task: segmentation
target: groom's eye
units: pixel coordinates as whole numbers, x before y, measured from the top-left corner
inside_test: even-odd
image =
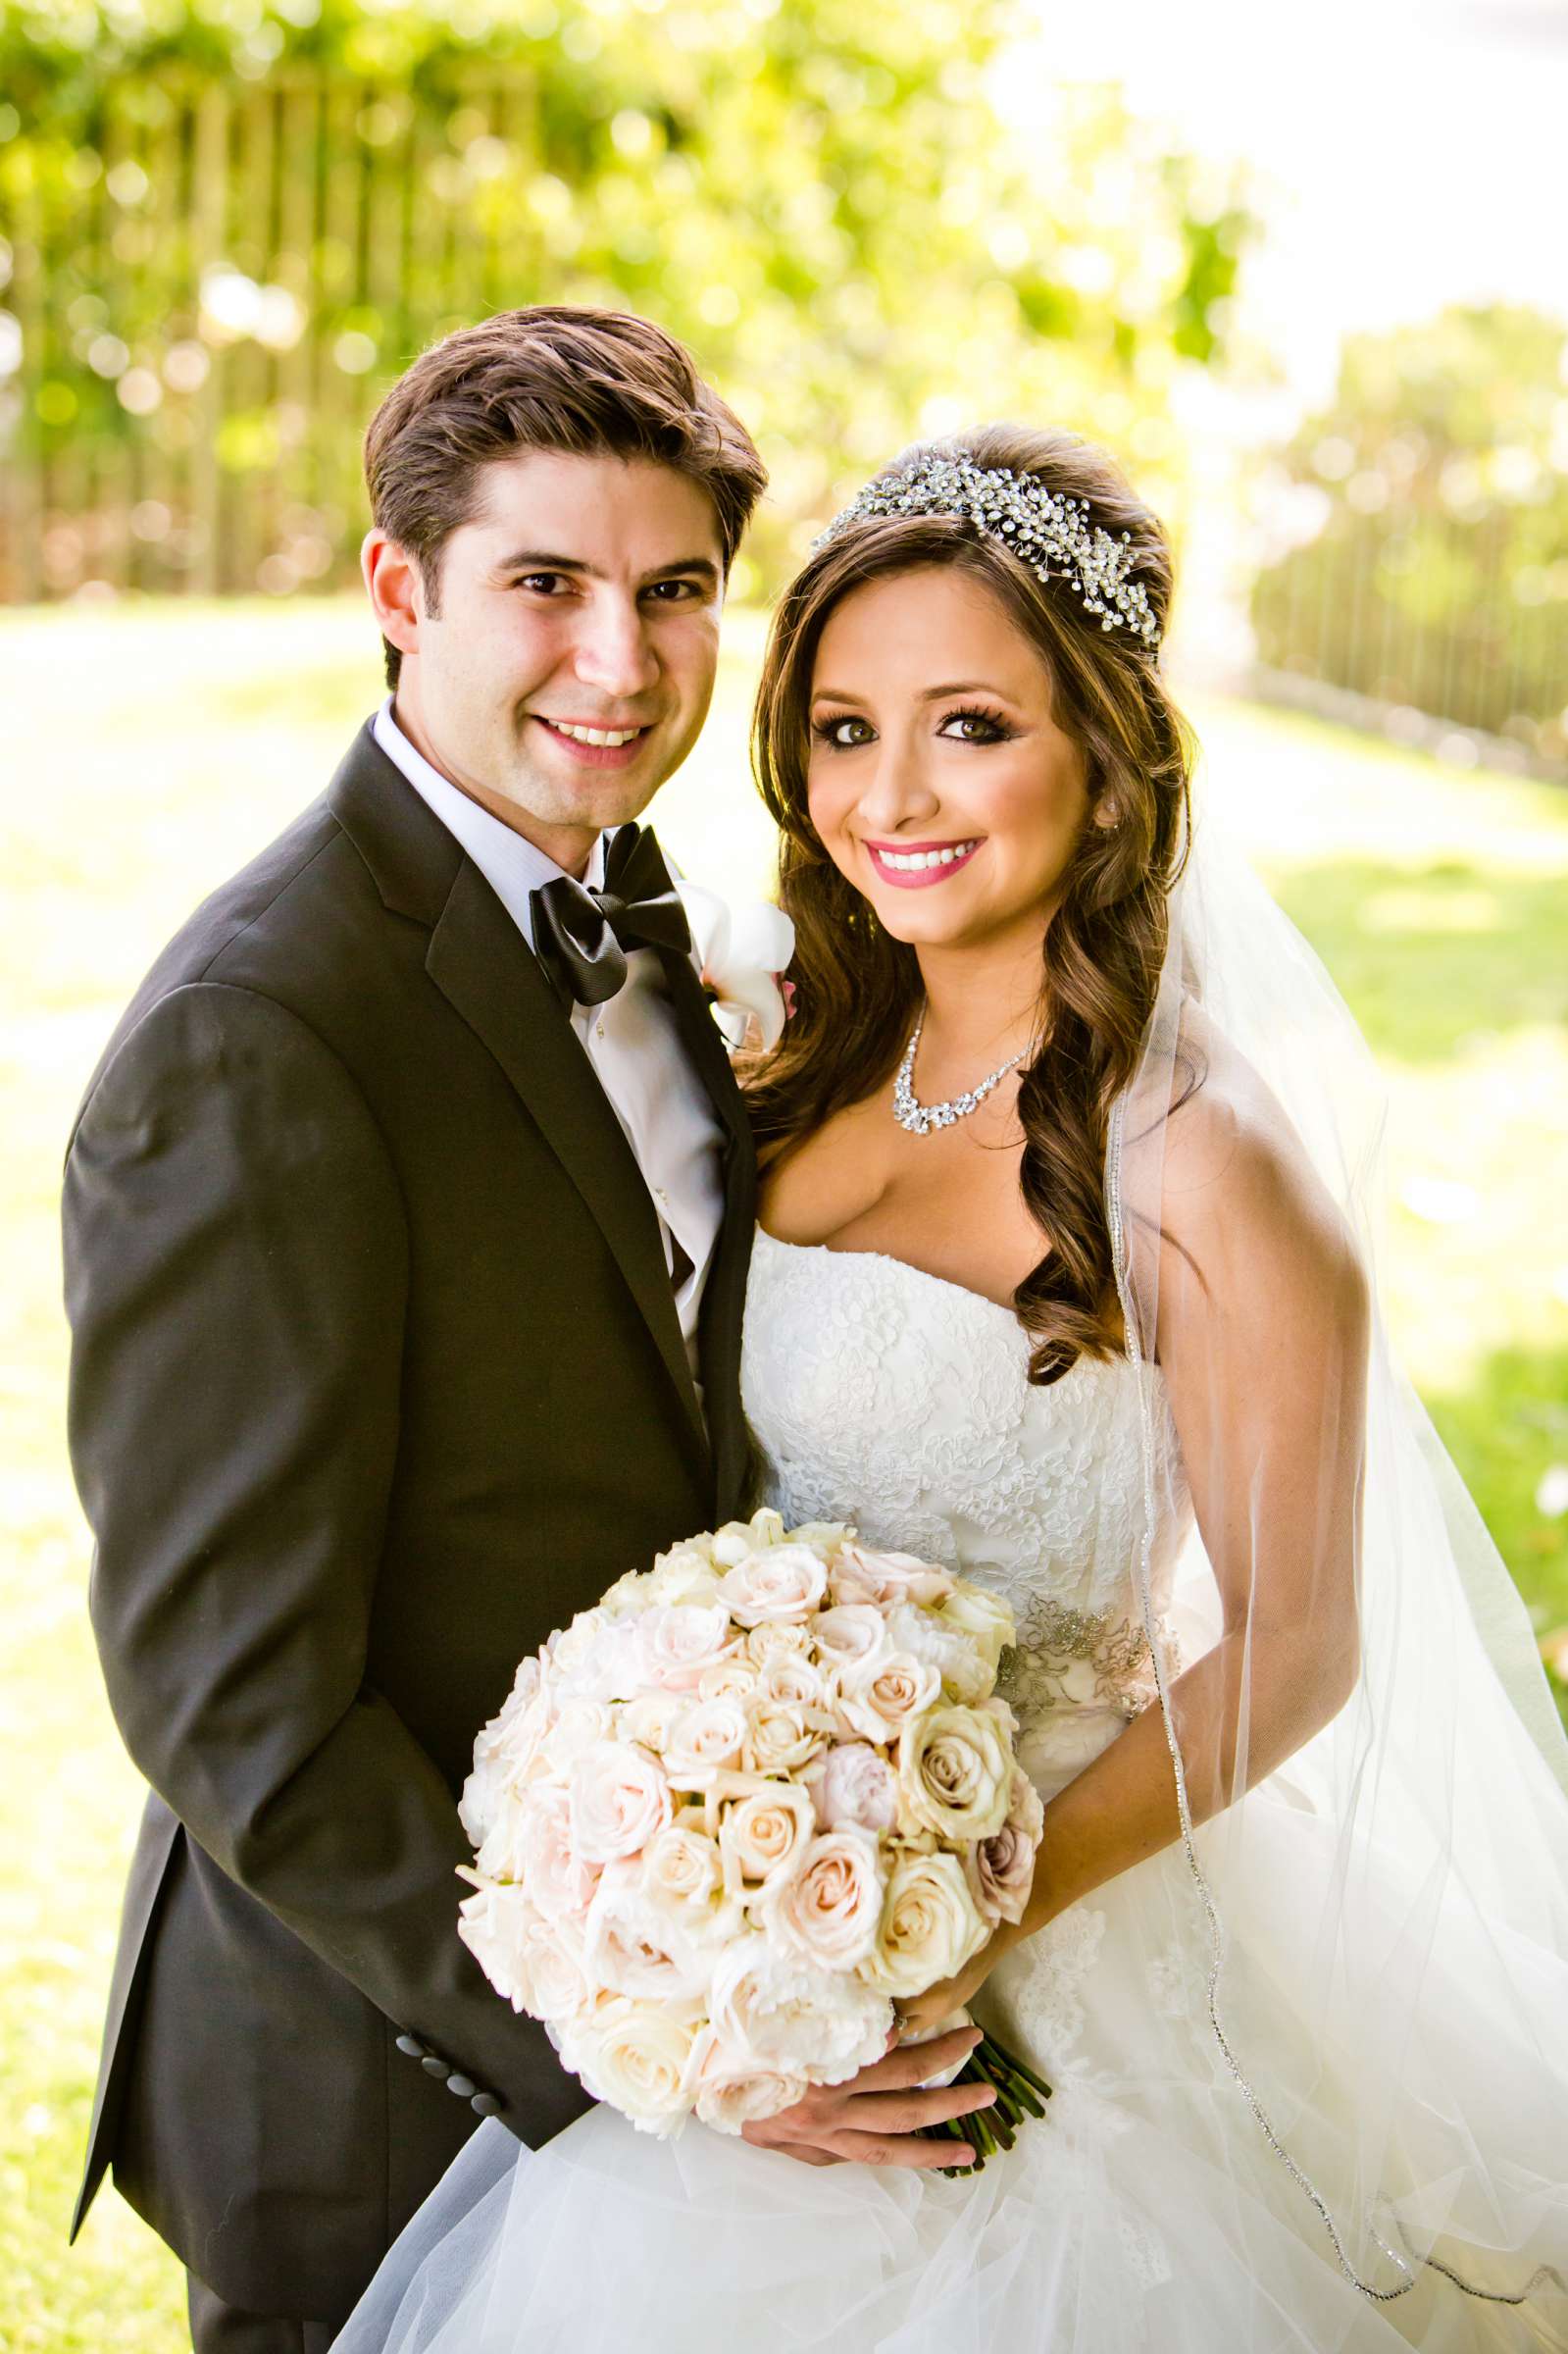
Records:
[[[552,572],[540,572],[519,577],[512,586],[524,588],[548,596],[553,595],[557,590],[570,586],[566,575]]]

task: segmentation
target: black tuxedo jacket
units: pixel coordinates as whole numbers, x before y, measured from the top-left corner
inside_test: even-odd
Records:
[[[465,1841],[454,1808],[478,1729],[502,1702],[519,1660],[628,1568],[742,1506],[748,1455],[738,1397],[739,1325],[754,1215],[755,1168],[742,1106],[691,963],[672,954],[665,969],[686,1049],[713,1096],[726,1135],[726,1218],[701,1315],[705,1433],[646,1184],[574,1032],[513,922],[476,868],[365,729],[323,799],[187,923],[140,988],[90,1084],[66,1164],[65,1232],[72,1459],[96,1543],[90,1609],[113,1709],[151,1795],[129,1879],[77,2226],[110,2162],[120,2188],[196,2274],[233,2305],[337,2323],[477,2121],[473,2103],[537,2143],[588,2105],[539,2028],[495,1997],[455,1933]]]

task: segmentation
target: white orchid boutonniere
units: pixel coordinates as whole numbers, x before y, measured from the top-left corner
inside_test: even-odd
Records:
[[[717,895],[681,877],[675,880],[687,919],[703,983],[712,1001],[716,1021],[733,1053],[745,1045],[754,1021],[764,1049],[776,1045],[789,1012],[793,986],[783,978],[795,948],[792,921],[770,901],[747,901],[733,907]]]

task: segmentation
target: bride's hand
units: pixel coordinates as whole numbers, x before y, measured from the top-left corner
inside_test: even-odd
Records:
[[[1006,1953],[1029,1933],[1022,1927],[1003,1923],[999,1925],[990,1938],[960,1970],[917,1997],[895,2005],[903,2028],[917,2033],[929,2031],[966,2007]]]
[[[886,2055],[841,2085],[814,2087],[799,2103],[772,2118],[746,2124],[741,2130],[746,2140],[815,2166],[850,2161],[873,2165],[937,2169],[969,2164],[975,2154],[971,2146],[932,2132],[931,2127],[989,2106],[995,2098],[990,2085],[952,2084],[921,2089],[928,2076],[961,2065],[980,2040],[980,2030],[965,2026],[917,2051],[890,2045]]]

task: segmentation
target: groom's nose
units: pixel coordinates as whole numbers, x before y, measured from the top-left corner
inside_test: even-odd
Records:
[[[646,691],[659,677],[660,669],[647,619],[635,596],[606,588],[584,600],[573,646],[573,666],[578,680],[609,699],[624,699]]]

